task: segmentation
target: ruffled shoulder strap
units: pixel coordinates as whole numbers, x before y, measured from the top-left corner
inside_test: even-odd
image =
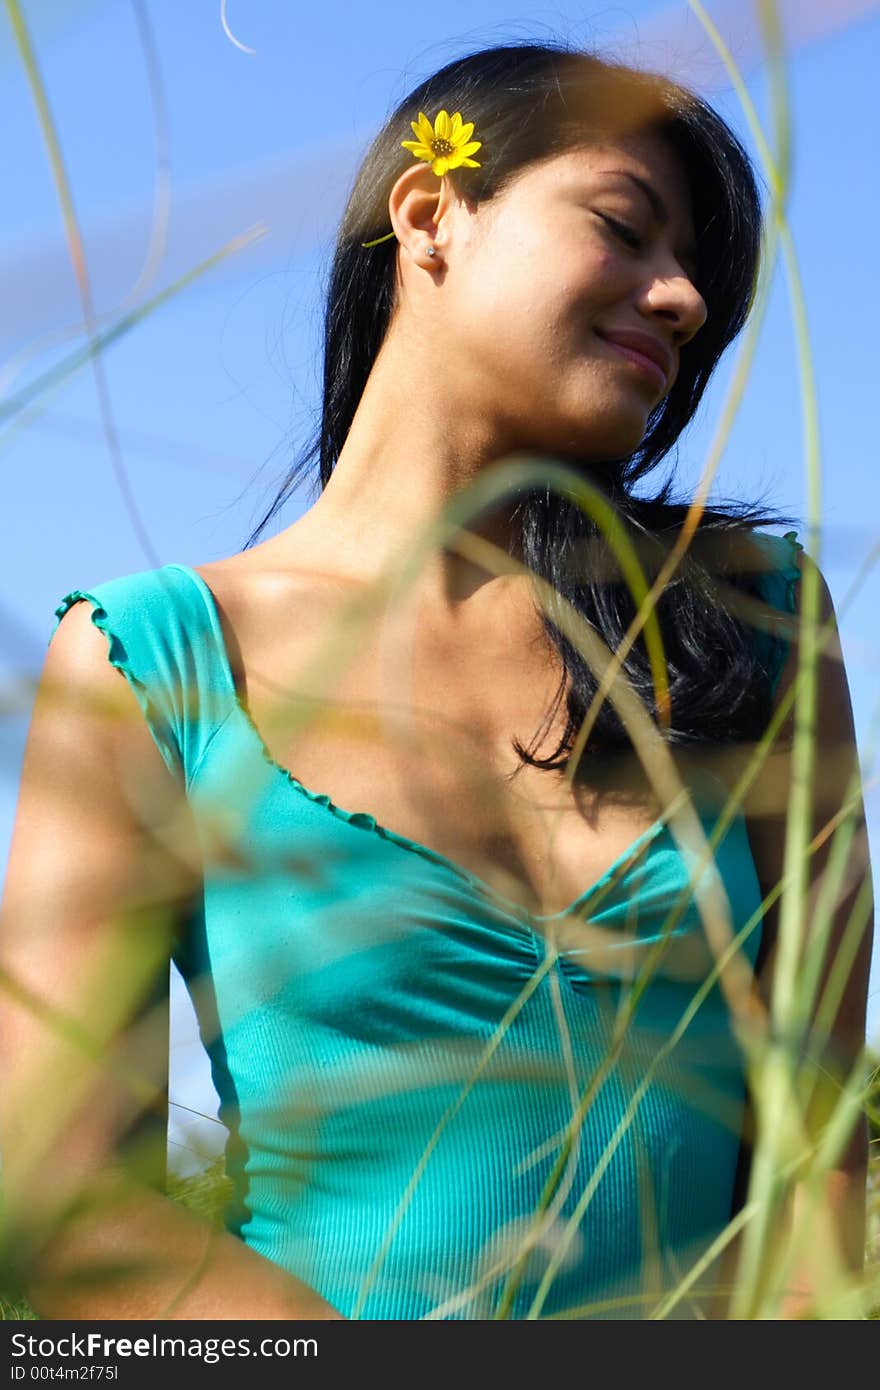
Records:
[[[168,768],[187,790],[210,740],[235,703],[215,612],[206,602],[197,576],[185,566],[172,564],[100,582],[89,589],[71,589],[56,607],[52,637],[62,617],[74,603],[83,600],[92,604],[92,622],[108,639],[108,661],[123,673],[136,696],[146,722]]]
[[[791,530],[780,536],[771,533],[753,532],[753,536],[768,556],[768,567],[757,571],[756,582],[762,598],[772,608],[785,615],[797,614],[796,590],[801,573],[795,556],[805,548],[798,540],[796,531]],[[770,678],[772,691],[775,696],[782,670],[786,663],[791,643],[792,627],[790,621],[784,620],[771,623],[772,630],[755,629],[755,640],[763,662]]]

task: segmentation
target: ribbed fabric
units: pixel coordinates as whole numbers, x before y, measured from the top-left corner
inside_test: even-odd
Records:
[[[230,1137],[226,1161],[235,1189],[226,1224],[248,1245],[310,1284],[349,1318],[489,1318],[500,1308],[511,1268],[518,1273],[507,1316],[644,1317],[705,1251],[729,1220],[744,1095],[742,1061],[721,989],[707,981],[714,959],[699,906],[711,889],[753,963],[760,939],[760,892],[742,815],[732,820],[709,868],[696,875],[694,851],[660,818],[561,914],[531,915],[460,865],[305,786],[274,761],[236,693],[213,595],[195,570],[172,564],[69,592],[55,611],[58,619],[81,598],[110,642],[108,657],[129,679],[166,763],[186,788],[204,852],[204,901],[184,931],[175,959],[190,988]],[[554,1223],[518,1265],[515,1252],[557,1161],[572,1115],[588,1099]],[[767,538],[773,567],[761,576],[761,593],[773,607],[794,612],[794,532]],[[665,948],[615,1051],[616,1021],[639,969],[645,971],[665,934]],[[717,822],[719,784],[708,774],[694,792],[706,836]],[[785,659],[785,640],[769,637],[764,652],[775,683]],[[694,1316],[695,1304],[684,1299],[672,1316]]]

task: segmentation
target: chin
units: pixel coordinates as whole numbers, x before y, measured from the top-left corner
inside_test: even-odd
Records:
[[[601,399],[584,400],[583,393],[571,410],[559,413],[553,423],[545,418],[546,428],[531,432],[531,444],[524,446],[536,453],[569,460],[577,464],[624,459],[637,450],[644,440],[650,415],[654,405],[631,391],[602,393]]]
[[[566,409],[558,415],[559,430],[555,431],[561,449],[597,461],[624,458],[636,451],[643,442],[651,412],[657,403],[656,398],[628,386],[621,390],[617,383],[603,384],[603,390],[580,391],[577,397],[565,402]]]
[[[609,421],[604,429],[591,428],[588,432],[581,429],[570,435],[568,452],[576,454],[585,460],[598,462],[626,458],[639,448],[645,437],[647,422],[647,414],[643,413],[636,418],[630,410],[628,421]]]

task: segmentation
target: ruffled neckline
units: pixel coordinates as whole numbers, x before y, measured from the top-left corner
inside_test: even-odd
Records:
[[[502,893],[486,880],[439,851],[387,827],[370,812],[343,808],[327,794],[309,788],[289,769],[275,759],[235,683],[216,601],[210,588],[199,573],[187,565],[175,563],[164,567],[177,569],[190,576],[199,589],[209,614],[225,684],[234,709],[248,729],[264,761],[299,794],[312,803],[320,806],[336,819],[374,835],[451,872],[477,892],[527,925],[561,921],[579,910],[604,887],[603,897],[627,877],[661,834],[669,834],[666,822],[678,801],[635,838],[600,876],[564,908],[554,913],[537,914]]]

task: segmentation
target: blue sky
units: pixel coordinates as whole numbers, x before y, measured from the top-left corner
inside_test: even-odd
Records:
[[[89,366],[26,414],[0,423],[0,449],[6,486],[0,592],[0,672],[14,708],[0,722],[0,865],[8,850],[33,680],[42,662],[56,606],[68,590],[173,560],[195,565],[240,550],[312,426],[318,402],[321,281],[351,176],[374,130],[408,88],[455,55],[481,45],[521,39],[565,38],[677,76],[709,98],[755,151],[738,102],[698,21],[685,2],[518,7],[500,0],[434,7],[269,0],[225,7],[234,41],[223,30],[220,2],[181,6],[178,0],[25,0],[23,10],[62,140],[98,314],[108,323],[249,229],[264,231],[117,342],[103,357],[116,454],[110,448]],[[880,671],[876,566],[850,591],[880,536],[880,488],[873,435],[878,386],[876,234],[880,204],[876,177],[875,94],[880,5],[862,0],[782,5],[794,146],[790,218],[806,296],[821,419],[823,531],[813,548],[836,601],[863,765],[871,755]],[[33,102],[4,11],[0,16],[0,117],[5,165],[0,233],[0,399],[10,399],[82,341],[82,314],[52,177]],[[808,508],[798,373],[787,282],[778,268],[752,378],[714,486],[715,496],[759,496],[798,516],[804,541]],[[763,120],[769,117],[766,76],[753,9],[733,0],[708,6],[741,62]],[[180,1104],[211,1110],[212,1096],[185,1000],[175,995],[173,1095]],[[729,355],[679,451],[681,490],[694,489],[735,357]],[[154,212],[168,200],[171,220],[143,284]],[[880,862],[880,796],[869,784],[866,793],[873,861]],[[880,1043],[880,963],[874,963],[868,1036]],[[186,1146],[198,1137],[179,1110],[174,1144]],[[304,495],[290,503],[273,530],[289,525],[308,503]],[[122,498],[120,465],[136,502],[137,528]]]

